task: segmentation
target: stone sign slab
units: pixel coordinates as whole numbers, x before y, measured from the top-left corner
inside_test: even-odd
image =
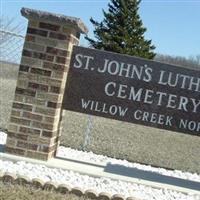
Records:
[[[63,109],[114,119],[173,131],[196,135],[200,136],[200,71],[167,64],[130,56],[98,50],[74,46],[66,85],[63,103]]]

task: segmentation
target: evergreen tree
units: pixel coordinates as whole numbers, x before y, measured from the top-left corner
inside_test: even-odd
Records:
[[[109,8],[107,13],[103,10],[104,17],[103,21],[99,23],[92,18],[90,20],[92,24],[93,24],[95,28],[94,33],[96,41],[88,37],[85,38],[89,41],[91,46],[97,49],[102,49],[107,51],[111,51],[119,53],[132,55],[150,59],[153,59],[156,54],[152,51],[156,48],[150,43],[153,41],[144,39],[144,34],[146,30],[138,13],[139,5],[142,0],[111,0],[111,3],[108,4]]]

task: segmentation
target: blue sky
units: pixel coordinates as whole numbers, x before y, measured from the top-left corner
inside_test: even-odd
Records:
[[[194,56],[200,53],[200,0],[143,0],[140,5],[140,15],[144,25],[148,29],[145,35],[147,39],[152,39],[153,44],[156,46],[156,53],[159,53],[185,57]],[[25,18],[21,17],[20,12],[21,7],[25,7],[43,10],[81,18],[89,29],[89,35],[93,37],[93,27],[89,20],[91,16],[96,20],[101,21],[103,18],[102,9],[106,10],[109,0],[39,0],[1,0],[1,13],[3,16],[14,17],[19,21],[26,25],[27,21]],[[82,37],[80,44],[86,46],[87,46],[87,41]]]

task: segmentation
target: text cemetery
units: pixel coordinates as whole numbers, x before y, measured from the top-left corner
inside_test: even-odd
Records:
[[[72,58],[66,89],[66,93],[64,102],[64,106],[70,110],[126,121],[150,126],[160,128],[199,135],[200,131],[200,122],[198,121],[200,117],[200,72],[180,67],[133,57],[96,50],[79,47],[74,47]]]

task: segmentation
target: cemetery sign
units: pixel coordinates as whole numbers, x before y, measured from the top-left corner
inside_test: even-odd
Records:
[[[185,68],[135,57],[114,53],[92,49],[74,46],[68,76],[63,103],[63,108],[69,110],[109,118],[148,126],[160,128],[168,130],[192,134],[200,136],[200,71]]]

